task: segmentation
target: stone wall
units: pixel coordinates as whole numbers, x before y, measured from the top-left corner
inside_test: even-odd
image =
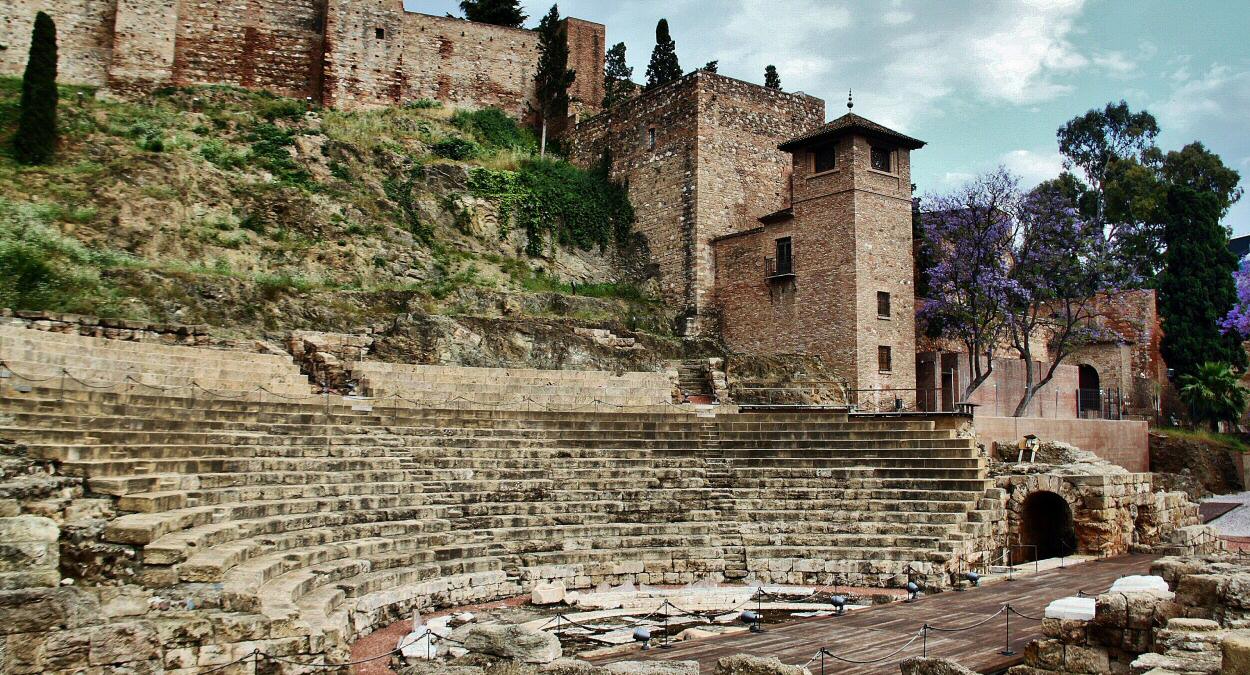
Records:
[[[1057,441],[1081,448],[1130,471],[1141,472],[1150,470],[1148,423],[1143,421],[1017,418],[977,414],[975,422],[978,434],[987,445],[993,442],[1016,443],[1026,435],[1032,434],[1044,441]]]
[[[791,211],[779,213],[762,226],[716,239],[716,299],[726,342],[732,350],[772,354],[791,352],[821,355],[825,362],[848,379],[852,388],[861,390],[861,409],[883,399],[892,408],[896,395],[913,404],[916,383],[914,301],[911,243],[911,189],[908,151],[897,150],[894,174],[869,169],[870,141],[859,134],[838,139],[836,169],[815,174],[807,149],[796,150],[793,163],[793,193]],[[766,278],[778,239],[789,237],[792,243],[793,275]],[[890,294],[889,316],[878,315],[878,292]],[[890,368],[879,367],[878,348],[885,346],[891,349]]]
[[[227,0],[211,3],[188,0],[14,0],[0,8],[0,74],[18,76],[24,71],[34,13],[46,10],[58,24],[61,82],[102,86],[124,93],[144,92],[165,85],[224,84],[265,90],[345,108],[395,104],[427,97],[458,106],[496,106],[519,118],[529,117],[538,42],[534,32],[404,11],[402,0]],[[575,115],[598,112],[603,96],[604,25],[569,18],[570,67],[579,74],[571,90]]]
[[[163,324],[122,319],[101,318],[60,312],[11,310],[0,308],[0,323],[7,325],[17,325],[36,330],[121,340],[193,346],[210,346],[220,343],[210,336],[208,326],[200,325]]]
[[[777,143],[823,122],[824,106],[820,99],[770,89],[699,70],[669,85],[640,95],[582,123],[567,138],[571,158],[583,166],[595,166],[608,150],[612,159],[611,178],[626,184],[637,214],[637,229],[648,238],[652,255],[660,270],[662,293],[668,301],[681,304],[691,316],[709,309],[709,297],[715,280],[711,241],[715,237],[755,225],[755,219],[780,207],[787,192],[789,156],[776,149]]]

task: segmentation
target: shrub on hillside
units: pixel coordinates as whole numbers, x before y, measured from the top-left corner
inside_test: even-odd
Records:
[[[459,161],[477,158],[482,154],[480,145],[470,140],[458,137],[450,137],[431,146],[431,150],[434,155],[442,158]]]
[[[517,148],[532,151],[536,146],[536,140],[531,130],[521,127],[515,120],[499,109],[490,107],[473,110],[458,111],[451,120],[453,125],[467,132],[475,134],[488,148],[505,150]]]

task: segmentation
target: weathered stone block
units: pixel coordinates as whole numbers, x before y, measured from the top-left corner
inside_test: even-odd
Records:
[[[157,631],[149,622],[142,621],[108,624],[90,630],[90,646],[89,661],[91,665],[96,666],[147,660],[157,658],[161,645]]]

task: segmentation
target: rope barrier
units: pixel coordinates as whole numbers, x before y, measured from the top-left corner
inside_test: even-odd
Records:
[[[842,657],[835,654],[822,647],[818,654],[823,653],[833,659],[847,663],[861,665],[879,663],[889,660],[906,650],[917,640],[921,638],[924,633],[923,627],[906,643],[898,649],[891,653],[878,659],[866,660],[858,660]]]
[[[1020,612],[1010,605],[1005,605],[1006,609],[1011,612],[1022,618],[1032,621],[1042,621],[1044,617],[1034,617],[1026,615]]]

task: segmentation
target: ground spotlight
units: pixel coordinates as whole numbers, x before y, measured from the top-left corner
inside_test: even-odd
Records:
[[[970,585],[974,587],[979,586],[980,575],[975,571],[971,571],[966,574],[966,578]]]
[[[650,627],[640,626],[634,629],[632,635],[634,640],[642,644],[642,650],[648,650],[651,637]]]
[[[846,597],[839,595],[835,595],[830,598],[830,602],[835,608],[837,617],[845,614]]]
[[[758,633],[763,631],[761,624],[761,616],[758,612],[750,610],[745,610],[739,617],[742,622],[750,626],[750,631]]]
[[[917,597],[920,590],[919,586],[913,581],[909,581],[906,586],[906,589],[909,597],[906,602],[913,602],[917,600]]]

